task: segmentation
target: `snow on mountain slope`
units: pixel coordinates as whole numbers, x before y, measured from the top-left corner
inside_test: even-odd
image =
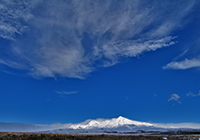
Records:
[[[90,119],[85,121],[81,123],[75,124],[70,124],[66,125],[66,127],[62,129],[57,129],[46,131],[42,131],[45,133],[52,133],[71,134],[93,134],[116,133],[120,134],[133,133],[143,133],[162,132],[168,132],[187,131],[191,131],[196,130],[193,128],[199,128],[198,131],[200,131],[200,124],[185,123],[183,124],[162,124],[150,123],[135,121],[119,116],[118,118],[106,119],[98,119],[92,120]]]
[[[154,125],[149,123],[143,122],[135,121],[125,118],[121,116],[117,117],[119,118],[107,119],[102,119],[90,120],[86,120],[85,122],[77,124],[74,124],[69,127],[71,129],[84,129],[101,128],[114,128],[126,125],[144,126],[152,126]]]

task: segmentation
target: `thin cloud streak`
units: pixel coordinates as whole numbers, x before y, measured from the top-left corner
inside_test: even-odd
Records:
[[[143,53],[150,51],[154,51],[161,48],[170,46],[176,43],[175,36],[170,36],[171,32],[178,29],[184,25],[183,19],[188,15],[195,3],[195,1],[189,1],[179,5],[176,1],[164,2],[167,8],[163,8],[161,3],[151,2],[151,7],[147,1],[125,1],[117,3],[113,1],[83,1],[75,0],[73,1],[50,1],[18,2],[4,1],[4,3],[0,5],[1,15],[4,19],[0,21],[0,36],[5,39],[15,40],[8,50],[9,54],[6,58],[0,58],[2,60],[0,63],[15,68],[13,64],[19,64],[23,65],[24,69],[28,70],[30,75],[36,78],[45,77],[55,77],[59,76],[64,77],[84,79],[90,73],[101,67],[108,67],[116,64],[120,62],[123,57],[135,57]],[[14,36],[23,36],[18,39]],[[12,11],[12,7],[18,7],[14,9]],[[21,10],[19,7],[24,7]]]
[[[78,92],[76,91],[71,91],[67,92],[65,91],[59,92],[61,91],[56,91],[56,93],[61,94],[68,94],[66,95],[72,94],[76,94]]]

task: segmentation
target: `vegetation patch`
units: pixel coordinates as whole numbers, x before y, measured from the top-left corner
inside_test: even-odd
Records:
[[[69,134],[56,134],[38,133],[29,133],[11,132],[0,132],[0,140],[169,140],[186,140],[190,139],[195,140],[199,140],[200,136],[200,135],[189,134],[181,135],[171,135],[173,134],[165,135],[161,134],[155,135],[148,134],[142,135],[137,134],[127,135],[107,135],[103,134],[99,135],[89,135],[73,134],[75,135]]]

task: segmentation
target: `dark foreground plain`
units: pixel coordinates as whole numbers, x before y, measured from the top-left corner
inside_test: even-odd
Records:
[[[30,133],[12,132],[0,132],[0,140],[200,140],[200,132],[199,134],[195,133],[197,134],[122,134],[116,135],[118,134],[112,135],[113,134],[105,135],[107,134],[96,135],[90,134],[92,135],[86,134],[87,135],[79,134],[56,134],[38,133]]]

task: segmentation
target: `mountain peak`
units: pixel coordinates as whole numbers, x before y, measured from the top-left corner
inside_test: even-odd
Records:
[[[122,116],[120,116],[116,119],[128,119]]]
[[[118,120],[119,122],[123,122],[131,120],[130,119],[120,116],[117,118],[115,119]]]

